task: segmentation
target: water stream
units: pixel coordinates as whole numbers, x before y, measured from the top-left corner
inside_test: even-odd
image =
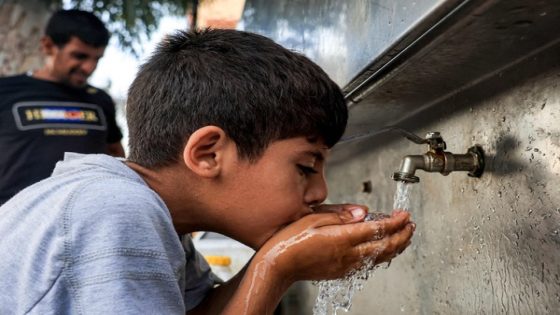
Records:
[[[374,272],[380,265],[375,265],[375,256],[367,259],[362,267],[351,272],[343,278],[332,280],[316,281],[312,283],[318,287],[319,291],[313,311],[313,315],[336,315],[338,310],[341,309],[347,312],[351,309],[353,295],[362,289],[367,280],[372,277]],[[394,199],[393,208],[396,209],[410,210],[410,199],[411,189],[414,185],[398,181]],[[369,213],[365,220],[373,220],[380,219],[385,215],[378,213]],[[389,262],[384,266],[388,269]]]
[[[411,206],[410,202],[410,198],[412,187],[416,185],[404,182],[400,181],[398,182],[397,183],[397,187],[394,198],[393,209],[400,209],[410,211]]]

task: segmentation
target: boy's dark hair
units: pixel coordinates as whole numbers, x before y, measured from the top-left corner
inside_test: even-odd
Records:
[[[49,36],[58,47],[62,47],[69,42],[73,35],[85,43],[95,47],[103,47],[108,45],[110,35],[102,21],[90,12],[74,9],[70,10],[58,10],[50,17],[45,30],[45,35]]]
[[[148,61],[142,65],[129,90],[126,110],[129,132],[130,160],[146,167],[156,167],[168,165],[178,160],[189,136],[198,129],[210,125],[221,127],[237,145],[240,156],[253,161],[257,160],[272,141],[301,136],[314,137],[323,141],[331,148],[341,137],[346,127],[348,112],[341,90],[321,68],[304,56],[286,49],[261,35],[235,30],[202,30],[189,32],[179,31],[163,40]]]

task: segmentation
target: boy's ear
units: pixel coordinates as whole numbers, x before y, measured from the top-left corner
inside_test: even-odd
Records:
[[[198,175],[204,177],[214,177],[220,174],[223,161],[224,151],[229,140],[224,130],[215,126],[205,126],[195,131],[189,138],[184,148],[183,155],[183,159],[186,166],[192,171]]]

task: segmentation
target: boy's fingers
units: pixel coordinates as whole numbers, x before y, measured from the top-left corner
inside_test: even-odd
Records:
[[[347,211],[337,213],[337,212],[314,213],[306,216],[299,220],[309,220],[309,222],[312,222],[311,225],[317,228],[319,227],[331,225],[340,225],[348,223],[357,222],[361,220],[365,217],[365,210],[361,208],[356,208],[351,211],[347,212]]]
[[[316,215],[325,215],[329,214],[335,216],[325,221],[321,221],[318,226],[322,226],[332,224],[341,224],[354,223],[363,221],[367,213],[367,207],[358,205],[330,205],[322,210],[328,210],[324,212],[317,212]],[[338,217],[338,220],[333,219]]]
[[[380,240],[390,236],[392,240],[391,244],[386,243],[385,246],[395,246],[401,242],[400,239],[410,238],[413,232],[398,235],[399,237],[393,239],[394,234],[404,229],[409,222],[410,216],[409,212],[397,212],[391,217],[377,221],[360,222],[366,214],[363,208],[358,207],[349,211],[345,211],[337,213],[315,213],[306,216],[300,220],[309,220],[309,225],[317,228],[329,226],[340,231],[344,230],[350,243],[354,245],[375,240]],[[354,224],[346,224],[346,223],[358,222]]]
[[[313,207],[313,211],[316,213],[335,213],[339,214],[342,221],[342,223],[352,223],[362,221],[365,217],[368,211],[368,207],[364,205],[350,204],[324,204]]]
[[[353,238],[351,241],[356,245],[360,243],[375,240],[379,240],[385,237],[388,237],[400,231],[409,223],[410,215],[408,212],[400,212],[394,214],[392,217],[383,219],[376,221],[368,221],[347,227],[353,229]]]
[[[411,239],[414,229],[414,225],[410,222],[401,230],[387,237],[382,240],[365,242],[357,245],[355,248],[361,257],[374,257],[379,262],[383,262],[393,258],[404,251],[411,243]]]
[[[407,248],[408,248],[409,245],[411,245],[411,240],[410,240],[396,252],[398,252],[398,254],[400,254]]]
[[[355,208],[359,208],[364,209],[365,213],[366,212],[368,211],[368,207],[364,205],[352,204],[322,204],[313,207],[314,212],[318,213],[329,212],[334,212],[339,213],[345,211],[351,211],[355,209]]]
[[[378,222],[382,223],[386,235],[392,234],[398,231],[402,230],[405,225],[410,222],[410,213],[406,211],[393,212],[391,217],[380,220]]]
[[[410,243],[414,230],[414,224],[409,223],[400,231],[390,236],[387,241],[387,246],[386,250],[390,252],[397,254],[403,251]]]

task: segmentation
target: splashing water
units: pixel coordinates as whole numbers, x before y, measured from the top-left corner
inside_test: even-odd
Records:
[[[356,291],[360,291],[365,283],[372,275],[377,266],[375,266],[375,256],[367,259],[366,263],[360,268],[351,272],[343,278],[334,280],[316,281],[312,283],[319,287],[319,293],[313,310],[313,314],[316,315],[337,314],[337,310],[341,309],[347,312],[350,308],[352,299]]]
[[[338,310],[341,309],[348,313],[352,304],[351,302],[355,292],[360,291],[368,279],[372,277],[374,272],[380,265],[375,265],[376,255],[368,257],[363,266],[360,268],[351,272],[343,278],[333,280],[315,281],[312,283],[318,287],[319,291],[313,311],[313,315],[324,315],[331,314],[336,315]],[[397,187],[394,197],[393,209],[401,209],[411,211],[410,201],[411,189],[413,185],[408,183],[399,181]],[[374,220],[378,220],[388,216],[387,214],[379,213],[369,213],[366,217],[366,221]],[[390,262],[384,267],[388,269]]]

